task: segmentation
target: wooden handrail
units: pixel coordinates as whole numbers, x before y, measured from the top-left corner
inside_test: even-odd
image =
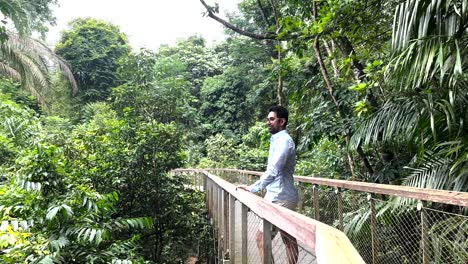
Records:
[[[460,192],[440,190],[420,188],[383,184],[370,183],[353,181],[331,179],[314,177],[294,176],[296,181],[328,186],[371,193],[389,195],[416,199],[425,201],[441,203],[454,205],[468,207],[468,192]],[[216,170],[217,171],[236,172],[237,173],[257,176],[261,176],[262,172],[244,170],[230,169],[205,169],[208,171]]]
[[[197,169],[178,169],[173,172],[193,172],[202,173],[241,203],[245,205],[253,212],[261,218],[266,220],[280,229],[283,230],[315,251],[317,263],[321,264],[330,263],[365,263],[362,258],[344,233],[330,226],[280,206],[271,203],[247,191],[241,189],[237,189],[234,185],[212,174],[205,170]]]

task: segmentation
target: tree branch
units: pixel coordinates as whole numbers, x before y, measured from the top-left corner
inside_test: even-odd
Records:
[[[324,63],[322,55],[320,49],[320,45],[319,41],[320,37],[320,34],[316,36],[313,46],[316,58],[322,75],[325,81],[327,89],[337,109],[341,116],[341,110],[339,102],[334,93],[334,89],[327,70]]]
[[[261,40],[269,39],[274,40],[275,40],[277,36],[278,35],[269,33],[259,34],[250,32],[243,30],[219,17],[213,12],[209,5],[206,4],[204,0],[199,1],[203,4],[207,11],[209,17],[217,21],[226,27],[234,31],[239,34],[256,39]]]

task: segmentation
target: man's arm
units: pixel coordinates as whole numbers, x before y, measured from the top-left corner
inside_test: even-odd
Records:
[[[274,144],[277,144],[271,158],[269,158],[269,162],[266,170],[257,182],[248,187],[246,190],[255,193],[263,189],[272,182],[273,182],[278,175],[280,170],[283,168],[290,152],[293,147],[287,139],[281,138]]]

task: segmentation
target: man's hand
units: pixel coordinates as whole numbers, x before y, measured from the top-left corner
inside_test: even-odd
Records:
[[[238,189],[246,190],[244,191],[249,191],[248,188],[248,186],[246,185],[237,185],[236,187],[236,191]]]

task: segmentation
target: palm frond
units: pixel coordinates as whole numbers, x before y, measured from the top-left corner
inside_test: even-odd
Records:
[[[370,116],[358,127],[350,142],[350,149],[356,149],[361,144],[366,145],[393,142],[405,143],[410,141],[414,141],[420,120],[424,117],[427,117],[427,113],[419,102],[410,98],[403,98],[387,102],[381,109]]]
[[[78,87],[71,71],[67,63],[42,42],[34,39],[21,37],[17,34],[12,32],[7,32],[9,37],[8,40],[0,44],[0,59],[4,64],[2,73],[16,77],[20,76],[21,82],[25,88],[29,90],[39,103],[45,105],[45,100],[43,96],[44,92],[51,86],[50,72],[54,70],[59,70],[70,83],[72,94],[76,94]]]
[[[422,40],[428,37],[437,37],[444,38],[459,37],[466,29],[466,25],[468,17],[467,3],[463,0],[408,0],[400,4],[396,9],[394,19],[392,43],[393,48],[399,50],[406,48],[412,40],[417,39],[422,42]]]
[[[465,1],[439,0],[407,0],[398,6],[395,13],[393,29],[392,44],[395,55],[386,72],[387,80],[394,80],[403,89],[415,89],[429,85],[435,80],[441,85],[445,84],[449,87],[454,87],[468,67],[468,44],[462,40],[468,26],[468,13]]]
[[[71,71],[68,63],[59,56],[55,54],[56,53],[43,42],[39,40],[30,38],[21,38],[17,35],[12,34],[12,38],[15,39],[14,43],[19,44],[22,49],[39,51],[32,54],[36,55],[40,54],[37,59],[41,59],[45,62],[51,62],[58,67],[58,68],[69,82],[74,95],[78,91],[78,87],[75,79]]]
[[[149,229],[153,228],[153,222],[152,218],[146,217],[141,217],[139,218],[131,218],[119,219],[115,220],[114,225],[117,229],[122,230],[139,229],[143,230],[145,229]]]
[[[29,31],[30,25],[31,23],[29,14],[22,4],[22,1],[14,0],[0,0],[0,12],[11,19],[14,23],[15,27],[22,36],[26,35]]]
[[[54,251],[58,251],[63,248],[69,245],[70,243],[69,239],[65,236],[61,235],[57,237],[53,236],[52,235],[49,239],[49,247],[51,247]]]
[[[450,166],[451,160],[435,156],[430,152],[426,152],[423,158],[421,166],[415,168],[407,167],[412,173],[403,181],[403,185],[420,188],[453,190],[452,189],[453,184],[450,178],[446,176],[450,174]]]
[[[34,131],[34,127],[31,126],[31,121],[25,118],[20,117],[16,116],[17,117],[9,117],[4,120],[0,120],[0,128],[4,129],[7,135],[18,145],[28,145],[32,143],[31,140],[35,133]]]
[[[65,236],[69,238],[73,237],[77,240],[82,242],[91,243],[98,245],[103,241],[107,240],[111,237],[111,232],[107,229],[99,227],[80,226],[78,227],[72,227],[67,229],[65,233]]]
[[[19,83],[21,80],[21,75],[13,68],[9,65],[2,62],[0,62],[0,75],[12,77],[11,78]]]
[[[467,47],[460,46],[456,40],[442,40],[438,39],[428,39],[421,43],[417,40],[411,41],[408,46],[396,55],[387,68],[386,77],[387,81],[393,79],[399,85],[401,90],[413,89],[417,89],[431,85],[433,80],[437,80],[441,84],[445,84],[449,87],[453,87],[457,84],[459,77],[467,68],[467,61],[462,61],[461,58],[466,58],[468,51]]]

